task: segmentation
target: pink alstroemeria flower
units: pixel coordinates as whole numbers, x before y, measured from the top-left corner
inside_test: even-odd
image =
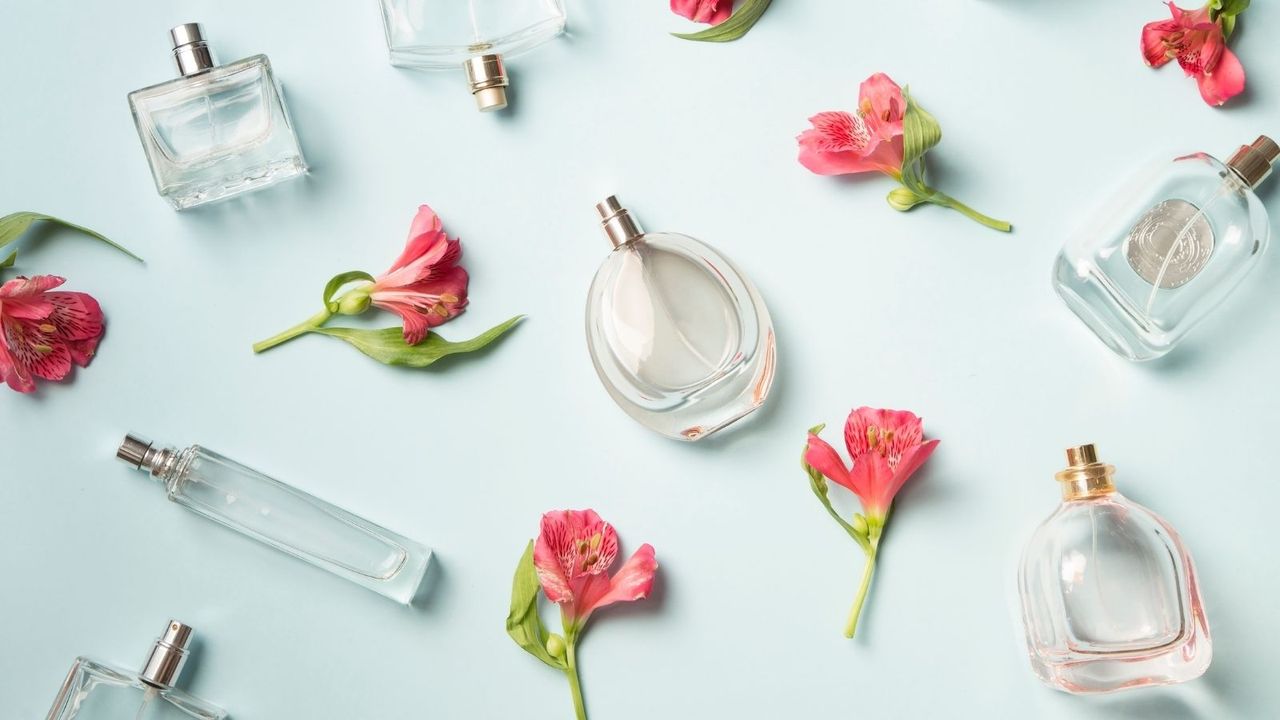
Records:
[[[938,444],[938,440],[923,441],[922,421],[911,412],[859,407],[848,416],[844,434],[846,446],[852,461],[852,469],[847,468],[835,449],[815,434],[810,433],[805,460],[829,479],[853,491],[859,498],[868,517],[885,517],[897,493],[908,479],[930,456]]]
[[[672,11],[695,22],[716,25],[728,19],[732,13],[733,0],[670,0],[670,7]]]
[[[1145,25],[1142,32],[1141,47],[1145,61],[1152,67],[1160,67],[1175,58],[1187,75],[1195,78],[1204,102],[1218,107],[1243,91],[1245,84],[1245,72],[1237,57],[1227,46],[1222,24],[1210,18],[1210,9],[1184,10],[1168,1],[1172,19],[1154,22]]]
[[[534,563],[541,586],[549,599],[560,605],[567,632],[572,632],[568,627],[580,627],[595,610],[617,602],[638,600],[647,597],[652,587],[657,567],[654,548],[647,543],[642,545],[611,578],[608,573],[618,555],[618,539],[614,528],[599,517],[595,511],[589,509],[583,511],[569,510],[544,513],[534,551]]]
[[[834,448],[816,435],[824,426],[817,426],[809,431],[802,464],[810,480],[811,488],[828,512],[863,550],[867,558],[862,579],[845,628],[846,637],[852,638],[874,574],[880,542],[894,498],[904,484],[930,456],[938,444],[937,440],[924,441],[921,419],[911,412],[860,407],[850,413],[845,426],[845,443],[852,461],[852,468],[847,466]],[[851,523],[843,519],[832,506],[824,478],[853,491],[860,500],[864,512],[855,514]]]
[[[884,73],[878,73],[865,80],[860,87],[857,112],[831,111],[818,113],[809,119],[813,127],[797,136],[800,148],[799,162],[817,175],[834,175],[878,171],[900,179],[903,160],[903,120],[905,104],[901,88]]]
[[[377,277],[366,291],[373,305],[400,315],[402,319],[404,341],[411,346],[424,340],[428,331],[462,312],[467,303],[468,273],[458,264],[462,253],[459,240],[449,238],[442,228],[441,219],[425,203],[419,209],[413,221],[405,249],[388,271]]]
[[[50,292],[65,282],[64,278],[51,275],[15,278],[0,285],[0,378],[14,390],[25,393],[33,392],[36,388],[35,379],[63,380],[75,365],[85,367],[89,364],[104,330],[103,314],[97,301],[88,294],[77,292]]]

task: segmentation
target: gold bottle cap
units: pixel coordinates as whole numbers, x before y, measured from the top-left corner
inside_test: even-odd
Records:
[[[463,63],[467,74],[470,89],[476,100],[478,109],[483,112],[501,110],[507,106],[506,88],[510,83],[500,54],[493,53],[472,57]]]
[[[1055,479],[1060,482],[1064,500],[1077,500],[1102,496],[1116,492],[1112,478],[1115,472],[1114,466],[1098,462],[1096,447],[1091,443],[1066,449],[1066,453],[1069,466],[1055,475]]]
[[[1256,187],[1269,176],[1275,163],[1280,156],[1280,145],[1270,138],[1262,135],[1250,145],[1243,146],[1228,160],[1227,165],[1252,187]]]

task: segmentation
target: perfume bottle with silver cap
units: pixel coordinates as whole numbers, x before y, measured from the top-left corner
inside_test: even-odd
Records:
[[[597,205],[603,230],[615,248],[598,270],[589,291],[586,313],[588,348],[601,381],[618,405],[640,423],[668,437],[691,441],[701,439],[760,408],[768,397],[775,371],[775,348],[772,324],[765,303],[748,278],[724,255],[693,237],[671,233],[645,233],[613,195]]]
[[[185,209],[260,189],[303,175],[308,169],[270,62],[265,55],[257,55],[225,65],[217,65],[199,24],[187,23],[170,29],[174,57],[181,77],[132,92],[127,96],[158,193],[177,209]]]
[[[1202,152],[1159,164],[1119,193],[1108,208],[1066,243],[1055,263],[1053,285],[1070,309],[1111,349],[1128,359],[1141,361],[1162,357],[1234,289],[1259,260],[1269,241],[1268,213],[1253,190],[1267,177],[1280,154],[1280,146],[1265,136],[1238,150],[1225,164]]]
[[[1062,504],[1034,533],[1023,554],[1018,581],[1027,646],[1034,673],[1050,686],[1071,693],[1099,693],[1192,680],[1207,671],[1212,655],[1210,633],[1191,556],[1171,524],[1116,491],[1113,466],[1099,462],[1093,444],[1067,449],[1069,467],[1055,474],[1062,491]]]
[[[402,67],[431,70],[463,70],[480,111],[495,111],[506,107],[509,81],[503,60],[534,48],[564,33],[566,18],[563,0],[380,0],[386,39],[392,64]]]
[[[150,441],[129,434],[117,451],[117,457],[136,469],[143,470],[165,485],[169,499],[194,512],[288,554],[403,604],[411,604],[424,578],[432,552],[423,545],[197,445],[181,450],[154,447]]]
[[[83,657],[76,659],[47,716],[47,720],[220,720],[228,716],[224,710],[174,687],[185,664],[192,632],[191,627],[172,619],[156,641],[141,671],[135,672]]]

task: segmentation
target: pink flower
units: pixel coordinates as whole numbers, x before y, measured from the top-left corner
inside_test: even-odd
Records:
[[[608,574],[618,555],[618,539],[615,530],[591,509],[582,511],[570,510],[548,512],[542,516],[541,531],[534,548],[534,563],[540,583],[549,600],[560,605],[565,623],[576,627],[584,623],[594,610],[621,601],[632,601],[647,597],[652,587],[657,566],[653,546],[643,544],[611,578]]]
[[[388,271],[377,277],[367,291],[373,305],[400,315],[403,321],[403,338],[408,345],[416,345],[425,338],[430,328],[438,326],[460,313],[467,304],[468,274],[458,263],[461,257],[460,240],[448,238],[437,215],[426,205],[421,205],[414,219],[404,251]]]
[[[903,119],[906,106],[901,88],[885,74],[877,73],[861,83],[857,112],[832,111],[822,112],[809,118],[813,127],[798,135],[800,163],[817,175],[834,175],[879,171],[894,177],[900,177],[903,161]]]
[[[35,378],[62,380],[70,373],[73,365],[88,366],[104,330],[103,315],[98,302],[88,294],[75,292],[49,292],[65,282],[64,278],[51,275],[19,277],[0,285],[0,378],[14,390],[26,393],[35,391]]]
[[[716,25],[728,19],[732,13],[733,0],[670,0],[670,7],[672,11],[695,22],[706,23]]]
[[[845,443],[852,462],[852,469],[847,468],[835,449],[812,432],[809,436],[804,460],[830,480],[851,490],[859,497],[868,516],[882,518],[886,516],[896,494],[913,473],[927,460],[938,444],[938,440],[923,441],[922,421],[912,412],[876,409],[862,407],[850,412],[845,429]]]
[[[1169,2],[1172,19],[1149,23],[1143,28],[1141,42],[1144,59],[1151,67],[1160,67],[1175,58],[1187,75],[1196,78],[1202,98],[1210,105],[1221,105],[1244,90],[1245,72],[1237,57],[1227,47],[1222,24],[1210,18],[1210,9],[1184,10]]]

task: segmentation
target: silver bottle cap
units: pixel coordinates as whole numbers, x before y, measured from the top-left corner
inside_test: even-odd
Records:
[[[1256,187],[1269,176],[1275,164],[1280,157],[1280,145],[1264,134],[1251,144],[1240,147],[1236,153],[1228,160],[1227,165],[1231,168],[1252,187]]]
[[[187,646],[191,638],[192,628],[176,620],[170,620],[164,632],[156,641],[139,675],[140,680],[150,685],[161,688],[171,687],[176,681],[180,674],[188,656]]]
[[[152,448],[152,441],[131,434],[127,434],[116,452],[116,457],[136,469],[150,469],[150,461],[155,453]]]
[[[643,231],[627,210],[621,206],[616,196],[611,195],[595,206],[601,218],[602,228],[615,248],[636,239],[643,235]]]
[[[463,63],[468,78],[470,89],[476,100],[478,109],[483,112],[501,110],[507,106],[506,88],[510,83],[500,54],[493,53],[472,57]]]
[[[169,31],[173,47],[173,54],[180,74],[185,77],[199,74],[215,67],[215,62],[211,51],[203,35],[201,26],[197,23],[186,23],[174,27]]]

